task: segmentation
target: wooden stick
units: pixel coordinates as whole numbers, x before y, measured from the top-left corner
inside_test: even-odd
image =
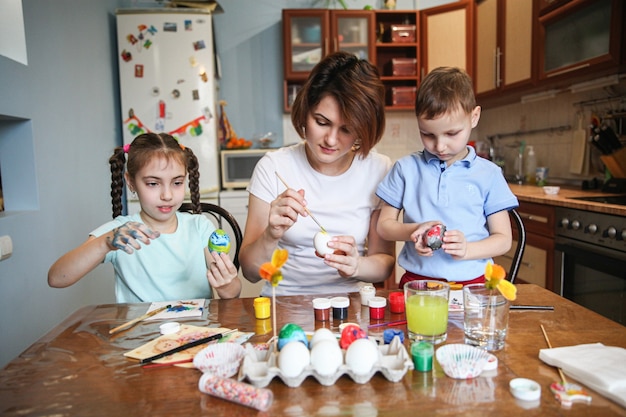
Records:
[[[322,231],[322,232],[326,233],[325,229],[310,211],[305,205],[304,209],[314,222],[319,226]],[[276,175],[286,188],[289,189],[291,188],[281,176],[275,171]]]
[[[110,330],[108,334],[113,334],[117,332],[126,328],[131,327],[143,320],[144,320],[157,314],[171,307],[171,304],[163,307],[156,309],[143,315],[139,317],[129,321],[121,325]]]
[[[550,342],[547,334],[543,325],[541,324],[540,326],[547,344],[550,349],[552,349],[552,346]],[[558,371],[563,384],[563,386],[566,386],[567,385],[567,381],[560,367],[556,367]]]

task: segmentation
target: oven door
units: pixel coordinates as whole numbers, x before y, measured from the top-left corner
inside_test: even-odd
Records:
[[[621,324],[626,324],[626,253],[571,239],[557,237],[555,241],[556,255],[555,261],[557,270],[555,276],[555,288],[562,296]]]

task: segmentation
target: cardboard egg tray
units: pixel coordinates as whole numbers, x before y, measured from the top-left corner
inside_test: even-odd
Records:
[[[390,382],[399,382],[409,369],[413,369],[413,363],[406,349],[398,337],[395,337],[390,344],[378,346],[379,353],[377,361],[369,372],[365,374],[355,374],[345,363],[345,350],[342,350],[344,362],[334,375],[319,375],[310,364],[306,366],[300,375],[296,377],[288,377],[283,375],[278,365],[278,352],[274,351],[274,344],[270,345],[269,349],[259,350],[249,343],[245,344],[246,353],[239,371],[239,379],[247,381],[257,387],[266,387],[277,376],[289,387],[299,387],[307,377],[312,376],[321,384],[325,386],[332,386],[342,375],[347,375],[355,382],[361,384],[367,383],[377,372],[381,372]]]

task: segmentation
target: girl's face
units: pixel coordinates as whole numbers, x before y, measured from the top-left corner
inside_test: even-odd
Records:
[[[185,196],[185,184],[186,174],[185,167],[175,159],[155,158],[137,172],[134,178],[125,177],[132,191],[136,191],[141,207],[142,217],[145,223],[157,230],[165,232],[162,228],[154,227],[158,225],[162,226],[175,218],[175,214],[182,204]]]
[[[312,110],[307,118],[306,131],[306,154],[309,162],[316,171],[328,175],[338,175],[346,171],[351,165],[354,155],[352,147],[357,139],[343,120],[336,99],[331,96],[325,96],[316,107]]]
[[[418,117],[418,126],[421,138],[425,149],[443,161],[449,166],[455,162],[464,158],[468,152],[466,146],[469,140],[472,130],[478,123],[480,116],[480,107],[476,106],[470,114],[465,113],[460,107],[453,111],[449,111],[433,119],[429,119]]]

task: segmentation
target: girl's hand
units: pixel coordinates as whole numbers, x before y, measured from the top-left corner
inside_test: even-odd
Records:
[[[268,229],[272,238],[277,240],[281,239],[285,232],[297,221],[298,215],[306,216],[304,194],[304,190],[296,191],[291,189],[287,189],[283,193],[279,194],[275,200],[271,202],[270,206],[268,224]]]
[[[144,224],[137,222],[128,222],[117,228],[112,230],[110,235],[106,238],[107,243],[111,250],[122,250],[131,255],[136,250],[142,249],[139,241],[147,245],[150,244],[150,240],[158,238],[161,234],[157,231],[153,231]]]
[[[230,285],[233,280],[237,279],[238,272],[237,269],[230,258],[228,254],[217,252],[210,252],[209,257],[210,261],[207,266],[207,277],[210,284],[216,290]]]
[[[418,224],[417,229],[410,235],[411,239],[415,244],[415,248],[417,252],[420,256],[433,256],[434,252],[431,248],[426,245],[424,241],[424,237],[428,230],[432,227],[442,222],[438,221],[428,221]]]
[[[447,230],[444,235],[443,240],[442,250],[447,254],[451,255],[455,260],[459,260],[464,259],[467,254],[467,242],[463,232],[459,230]]]
[[[338,270],[341,277],[351,277],[358,276],[358,269],[360,256],[358,252],[355,240],[353,236],[333,236],[331,240],[328,242],[328,246],[334,250],[334,254],[326,254],[324,257],[324,263]]]

